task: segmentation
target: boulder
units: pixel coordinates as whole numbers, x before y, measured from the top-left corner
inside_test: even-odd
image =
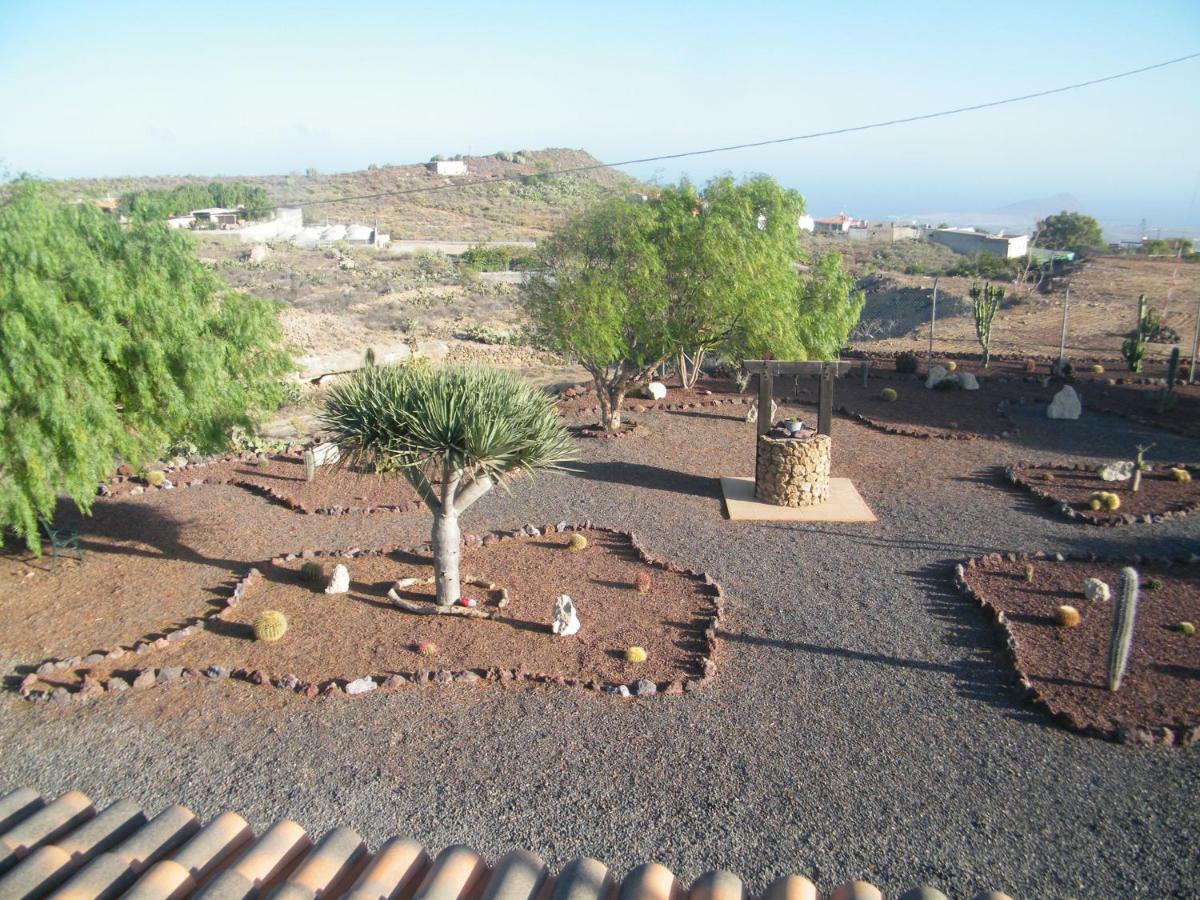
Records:
[[[576,634],[581,629],[581,623],[578,617],[572,600],[569,595],[559,595],[555,602],[552,627],[553,634],[565,637]]]
[[[340,451],[337,445],[330,442],[315,445],[312,449],[313,458],[315,466],[332,465],[340,461]]]
[[[350,695],[357,695],[375,690],[379,685],[369,676],[365,676],[348,683],[345,687],[345,692]]]
[[[337,564],[334,568],[327,586],[325,590],[325,594],[340,594],[349,592],[350,583],[350,579],[347,567],[342,564]]]
[[[925,386],[928,388],[934,388],[948,377],[948,373],[945,367],[938,365],[934,365],[930,367]]]
[[[1092,603],[1101,602],[1108,602],[1111,598],[1111,591],[1107,583],[1098,578],[1092,577],[1085,580],[1083,587],[1083,592],[1087,601]]]
[[[651,399],[658,401],[664,400],[667,396],[667,387],[660,382],[655,381],[648,384],[646,390]]]
[[[1132,475],[1134,468],[1134,462],[1122,460],[1107,464],[1100,468],[1098,473],[1100,478],[1105,481],[1112,482],[1120,482],[1129,480]]]
[[[960,386],[963,390],[972,391],[979,390],[980,386],[978,380],[974,374],[967,372],[959,372],[955,376]]]
[[[1053,419],[1060,419],[1075,420],[1079,418],[1082,412],[1082,403],[1076,391],[1069,385],[1065,385],[1052,399],[1047,409],[1047,417]]]
[[[440,360],[445,358],[450,352],[450,346],[446,341],[440,340],[426,340],[418,342],[416,349],[416,355],[425,358],[433,360]]]

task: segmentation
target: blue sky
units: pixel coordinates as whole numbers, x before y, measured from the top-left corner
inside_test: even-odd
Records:
[[[521,2],[357,3],[0,0],[0,159],[8,169],[54,177],[132,174],[263,174],[317,168],[325,172],[424,160],[431,155],[556,146],[581,147],[608,161],[834,128],[1014,95],[1108,74],[1200,50],[1200,2],[1024,2],[690,3],[607,2],[589,7]],[[717,172],[766,172],[805,194],[811,212],[885,216],[949,210],[986,210],[1036,197],[1068,192],[1103,220],[1200,227],[1200,201],[1192,202],[1200,173],[1200,59],[1134,78],[1009,107],[859,134],[630,169],[640,177],[703,179]]]

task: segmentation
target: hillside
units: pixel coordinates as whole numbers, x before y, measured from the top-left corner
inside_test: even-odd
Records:
[[[490,179],[494,183],[361,201],[324,203],[304,209],[306,222],[375,223],[394,238],[429,238],[467,240],[535,239],[546,235],[567,215],[611,191],[625,193],[645,190],[640,182],[613,169],[601,168],[573,175],[545,177],[540,173],[598,164],[594,157],[582,150],[548,149],[506,155],[512,162],[497,155],[464,157],[469,175],[457,178],[438,177],[423,164],[387,165],[345,173],[320,173],[261,176],[172,176],[66,180],[53,183],[58,191],[66,198],[114,196],[134,190],[216,182],[242,182],[264,188],[276,205],[284,206],[422,188],[448,187],[454,183]]]

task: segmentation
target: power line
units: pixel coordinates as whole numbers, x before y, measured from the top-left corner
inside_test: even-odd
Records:
[[[859,132],[956,115],[968,112],[997,107],[1075,90],[1125,78],[1200,58],[1200,51],[1183,56],[1126,71],[1036,92],[929,113],[846,127],[791,136],[690,151],[629,159],[610,163],[597,163],[538,173],[535,177],[547,177],[573,174],[605,168],[614,168],[643,163],[671,160],[788,143]],[[515,174],[498,178],[477,179],[470,181],[389,191],[371,194],[312,201],[296,205],[303,207],[366,200],[458,189],[481,185],[521,180],[531,176]]]

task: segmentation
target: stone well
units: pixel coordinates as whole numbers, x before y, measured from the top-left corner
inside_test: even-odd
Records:
[[[770,504],[794,507],[815,505],[827,501],[829,494],[831,440],[828,435],[813,435],[806,437],[779,438],[762,435],[758,439],[755,495],[758,500]]]

